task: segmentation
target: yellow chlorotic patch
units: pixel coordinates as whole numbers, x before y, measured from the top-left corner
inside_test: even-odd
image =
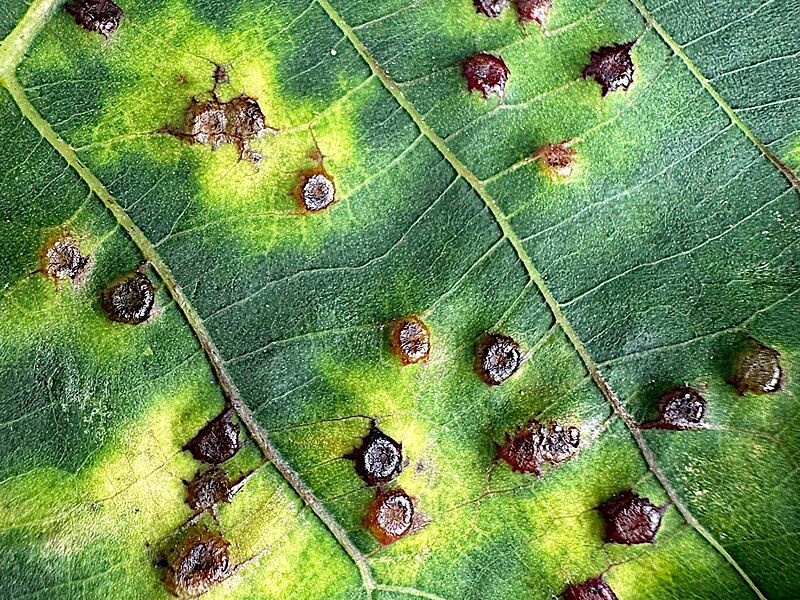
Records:
[[[359,90],[341,100],[363,81],[363,76],[340,72],[338,82],[340,91],[328,108],[320,108],[318,99],[295,96],[280,82],[279,65],[292,59],[293,45],[290,36],[270,38],[270,33],[283,31],[294,17],[265,10],[254,18],[251,7],[245,6],[229,17],[242,21],[242,26],[226,31],[204,20],[182,0],[171,0],[162,8],[149,10],[126,7],[126,20],[105,48],[80,35],[78,56],[66,56],[58,37],[36,47],[28,64],[36,68],[63,71],[73,61],[96,62],[112,84],[99,91],[102,109],[93,123],[68,133],[71,143],[90,158],[86,161],[110,165],[131,161],[175,166],[188,159],[192,167],[192,176],[199,189],[186,191],[201,210],[200,218],[194,217],[191,227],[203,227],[208,223],[221,224],[257,249],[267,249],[278,240],[287,238],[308,244],[322,239],[325,233],[343,221],[330,218],[332,210],[319,215],[300,215],[291,197],[298,173],[312,164],[311,155],[318,149],[342,196],[370,174],[358,167],[356,124],[365,95]],[[168,133],[183,127],[185,111],[193,97],[207,98],[213,89],[215,65],[225,65],[230,81],[217,85],[214,91],[222,102],[243,94],[258,101],[268,127],[279,130],[274,134],[267,131],[249,146],[264,158],[258,165],[240,155],[234,145],[226,144],[214,151],[209,146],[191,144]],[[68,19],[58,19],[54,26],[65,38],[78,36]],[[366,86],[367,96],[376,93]]]
[[[180,448],[208,418],[221,408],[221,401],[215,388],[203,379],[199,382],[187,382],[152,397],[150,411],[135,421],[126,423],[117,438],[103,447],[80,472],[70,473],[51,468],[32,472],[8,480],[0,486],[0,496],[7,500],[0,505],[0,530],[24,528],[38,533],[27,538],[36,541],[33,550],[46,558],[54,552],[58,557],[92,552],[93,545],[122,548],[119,560],[135,563],[142,572],[141,564],[148,564],[146,543],[155,544],[190,515],[184,501],[185,491],[181,478],[190,478],[196,468],[196,462]]]

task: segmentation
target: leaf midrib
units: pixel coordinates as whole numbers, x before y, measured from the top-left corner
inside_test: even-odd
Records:
[[[29,101],[14,74],[30,45],[65,0],[34,0],[18,24],[0,44],[0,84],[8,90],[21,112],[87,184],[125,229],[162,280],[197,337],[227,398],[265,454],[295,491],[320,519],[357,566],[366,591],[394,588],[376,582],[364,555],[272,444],[247,407],[242,403],[238,390],[224,367],[224,360],[211,339],[200,317],[154,246],[102,183],[81,161],[72,147],[65,142]],[[742,568],[716,539],[693,516],[661,471],[650,448],[633,419],[602,375],[523,246],[522,242],[485,186],[430,127],[424,117],[399,89],[349,25],[327,0],[315,0],[343,33],[387,89],[425,135],[458,173],[469,183],[487,206],[545,300],[559,326],[563,329],[594,381],[615,411],[624,421],[647,463],[673,504],[691,526],[701,534],[711,546],[725,558],[761,600],[767,599]],[[630,0],[643,17],[659,34],[729,117],[770,161],[781,171],[796,189],[800,190],[800,178],[773,153],[746,125],[686,54],[682,48],[653,17],[639,0]],[[434,597],[411,588],[396,588],[408,593],[419,593],[425,597]]]

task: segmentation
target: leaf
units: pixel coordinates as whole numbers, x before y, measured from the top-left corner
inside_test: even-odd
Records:
[[[542,29],[534,20],[521,26],[511,5],[495,20],[477,12],[470,2],[277,1],[125,0],[120,26],[107,37],[80,27],[58,0],[10,1],[0,8],[1,109],[0,382],[0,547],[3,597],[169,597],[169,575],[193,531],[217,532],[228,542],[229,568],[219,567],[208,598],[550,598],[599,575],[619,598],[796,598],[800,592],[797,403],[800,153],[796,6],[788,4],[555,0]],[[358,476],[352,458],[373,425],[401,445],[407,463],[393,484],[412,496],[424,526],[382,547],[364,521],[377,493]],[[243,445],[221,468],[241,489],[228,502],[194,517],[184,482],[209,469],[185,448],[229,404]],[[542,474],[513,472],[496,447],[533,418],[580,430],[578,453],[538,467]],[[628,488],[666,510],[653,544],[605,543],[602,504]],[[141,325],[110,321],[105,289],[137,269],[155,286],[155,310]],[[499,385],[488,386],[475,371],[487,331],[509,336],[525,358],[518,370]],[[779,391],[738,395],[733,369],[754,348],[781,365]],[[688,385],[708,403],[698,428],[669,429],[658,423],[659,398]],[[388,341],[395,320],[414,314],[430,330],[430,356],[418,364],[403,364]],[[481,51],[500,57],[510,72],[505,86],[469,93],[461,62]],[[70,279],[46,272],[54,244],[68,244],[90,259]],[[302,183],[312,174],[334,186],[335,202],[316,211],[300,209]],[[624,72],[629,48],[633,81],[604,81],[598,60],[614,53]]]

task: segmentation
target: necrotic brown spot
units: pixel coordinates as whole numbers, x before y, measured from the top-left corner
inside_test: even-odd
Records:
[[[219,464],[233,457],[238,451],[240,447],[239,439],[240,425],[232,419],[232,409],[227,409],[206,425],[186,446],[196,459],[211,464]]]
[[[301,173],[295,191],[295,197],[301,209],[306,211],[313,212],[320,211],[330,206],[335,200],[335,186],[333,180],[324,170],[321,166],[315,168]]]
[[[261,137],[265,132],[276,132],[266,125],[264,115],[258,103],[255,99],[245,95],[240,95],[228,101],[221,101],[212,90],[210,99],[204,100],[192,99],[185,110],[183,127],[179,129],[167,127],[162,130],[191,143],[211,146],[212,150],[224,144],[232,144],[236,146],[241,157],[246,157],[255,162],[260,161],[262,157],[250,149],[249,143]],[[220,75],[218,65],[215,71],[215,78]]]
[[[681,430],[699,429],[704,427],[704,419],[707,407],[707,401],[696,389],[681,386],[664,394],[659,401],[658,410],[660,417],[657,421],[641,424],[642,428],[655,428]]]
[[[82,283],[85,279],[91,264],[91,258],[87,255],[83,255],[74,239],[70,236],[65,234],[46,244],[42,254],[42,271],[57,281],[68,280],[77,285]]]
[[[563,595],[564,600],[618,600],[618,598],[609,585],[600,577],[595,577],[584,582],[568,586]]]
[[[395,320],[390,327],[390,339],[392,351],[404,365],[416,363],[427,359],[430,351],[430,332],[424,322],[415,316],[411,316]]]
[[[522,362],[522,354],[519,344],[509,336],[492,333],[487,333],[479,342],[476,349],[476,371],[488,385],[498,385],[504,382],[518,369]]]
[[[229,553],[229,544],[219,533],[208,531],[202,528],[194,527],[189,530],[182,544],[168,560],[165,581],[167,589],[177,597],[194,597],[206,593],[215,585],[223,581],[233,573]]]
[[[477,12],[491,18],[496,18],[500,16],[505,9],[509,6],[510,0],[473,0],[473,3]]]
[[[739,354],[734,363],[732,382],[740,394],[751,393],[760,394],[773,393],[781,390],[783,379],[783,371],[780,363],[781,355],[775,350],[753,339],[747,347]]]
[[[121,323],[132,324],[140,324],[149,319],[153,312],[155,301],[155,288],[147,276],[142,273],[136,271],[121,278],[104,290],[101,300],[102,306],[110,319]]]
[[[215,85],[219,85],[226,84],[230,83],[229,65],[220,64],[216,64],[213,76],[214,81]]]
[[[186,482],[187,494],[187,502],[193,510],[210,510],[215,508],[218,504],[230,502],[239,489],[220,468],[213,467],[202,471],[198,472],[191,482]]]
[[[378,489],[372,502],[370,503],[365,521],[366,526],[381,544],[386,545],[392,543],[407,534],[411,530],[414,519],[414,500],[401,489],[385,490]]]
[[[123,10],[111,0],[73,0],[65,6],[68,13],[74,17],[76,23],[88,31],[96,32],[102,35],[107,39],[116,31],[123,16]]]
[[[515,0],[515,4],[519,21],[523,26],[529,22],[534,21],[542,27],[546,25],[549,12],[552,6],[552,0]]]
[[[486,99],[493,93],[502,99],[509,74],[509,69],[501,57],[481,52],[470,57],[462,62],[462,73],[466,80],[469,91],[478,90]]]
[[[512,470],[522,473],[532,473],[540,477],[543,463],[555,465],[565,462],[576,454],[580,444],[580,432],[577,427],[572,426],[565,428],[554,421],[550,421],[545,428],[537,419],[533,419],[524,426],[516,429],[513,433],[505,433],[505,443],[498,448],[498,456],[508,464]]]
[[[590,53],[590,63],[583,69],[582,74],[583,78],[593,77],[602,89],[602,95],[605,96],[608,92],[620,89],[627,90],[633,82],[634,70],[634,65],[630,55],[633,42],[602,47]]]
[[[403,469],[402,445],[382,432],[373,423],[369,432],[363,439],[361,445],[345,456],[354,461],[355,470],[362,479],[370,486],[388,483],[397,477]]]
[[[554,179],[567,177],[572,173],[576,151],[570,147],[566,141],[560,143],[550,143],[543,146],[536,151],[533,155],[534,158],[538,159],[544,172]]]
[[[646,498],[640,496],[631,490],[627,490],[618,494],[600,506],[600,511],[605,520],[605,541],[629,545],[645,543],[652,543],[659,528],[665,508],[655,506]]]

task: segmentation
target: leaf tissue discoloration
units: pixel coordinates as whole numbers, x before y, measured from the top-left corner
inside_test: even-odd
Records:
[[[781,356],[778,351],[752,339],[735,359],[732,379],[731,381],[741,396],[747,393],[760,394],[769,394],[781,390],[784,376],[781,364]]]
[[[634,64],[630,54],[634,42],[627,43],[604,46],[590,53],[590,60],[581,73],[584,78],[593,77],[601,87],[603,96],[612,91],[620,90],[627,90],[634,81]]]
[[[660,526],[666,507],[656,507],[648,498],[642,497],[631,490],[625,490],[602,504],[599,509],[605,520],[605,541],[629,545],[647,543],[653,543],[656,534]]]
[[[143,273],[137,270],[119,279],[106,288],[102,294],[101,303],[103,308],[110,319],[117,322],[135,325],[148,321],[154,313],[155,303],[155,289],[149,278]]]
[[[200,526],[192,526],[188,531],[181,544],[174,548],[167,558],[165,581],[166,587],[171,593],[180,598],[195,597],[202,595],[227,578],[233,573],[229,551],[229,542],[219,533]]]
[[[345,456],[354,461],[354,467],[359,476],[370,486],[374,486],[391,482],[401,473],[403,466],[402,444],[393,439],[385,434],[373,423],[368,433],[363,439],[361,445]]]
[[[510,74],[510,70],[502,58],[485,52],[480,52],[464,60],[462,64],[462,74],[466,80],[469,91],[478,91],[486,98],[493,94],[502,99],[505,93],[505,88]]]
[[[416,316],[410,316],[395,320],[390,325],[389,333],[392,352],[400,361],[404,365],[419,363],[427,359],[431,350],[430,332],[426,324]]]
[[[196,459],[209,464],[219,464],[231,458],[237,453],[241,446],[239,439],[240,427],[239,422],[233,419],[233,411],[229,407],[205,426],[198,433],[185,447]]]
[[[88,31],[96,32],[104,36],[107,40],[118,28],[124,12],[118,5],[111,0],[73,0],[65,6],[66,11],[74,17],[76,23]]]
[[[555,465],[565,462],[576,454],[580,445],[580,431],[577,427],[571,426],[565,428],[555,421],[550,421],[545,427],[537,419],[533,419],[512,433],[505,433],[505,443],[498,447],[498,457],[506,462],[513,471],[524,473],[532,473],[538,476],[542,475],[541,468],[544,463]]]

